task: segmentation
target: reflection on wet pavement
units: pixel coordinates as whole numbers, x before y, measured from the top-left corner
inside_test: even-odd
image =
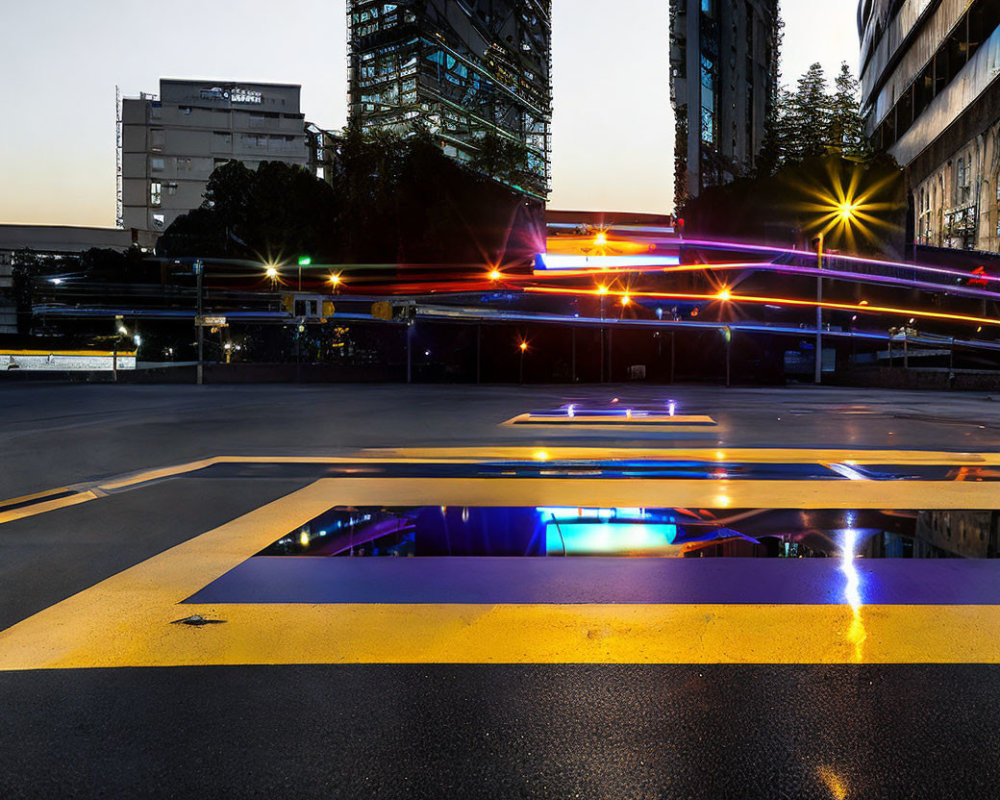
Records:
[[[337,506],[288,532],[259,554],[266,556],[298,555],[319,556],[606,556],[717,557],[842,558],[844,574],[849,576],[849,603],[860,605],[854,558],[944,557],[947,553],[927,542],[914,546],[918,532],[940,513],[901,510],[779,509],[728,509],[720,502],[717,509],[659,508],[419,506],[415,507]],[[983,511],[983,519],[988,527],[991,513]]]
[[[863,662],[863,646],[867,637],[861,612],[863,605],[860,587],[860,578],[855,561],[856,557],[855,553],[858,540],[858,532],[855,528],[851,527],[844,531],[841,553],[842,557],[841,569],[846,579],[844,594],[845,601],[851,607],[852,619],[847,635],[847,639],[854,647],[854,653],[855,661],[859,663]],[[853,524],[853,515],[849,522]]]

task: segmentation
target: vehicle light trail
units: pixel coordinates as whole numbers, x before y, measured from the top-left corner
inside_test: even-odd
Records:
[[[814,308],[818,306],[825,309],[849,311],[860,313],[883,313],[903,316],[973,323],[979,325],[1000,326],[1000,319],[944,312],[926,311],[917,309],[867,304],[844,303],[786,298],[734,294],[728,289],[722,291],[729,294],[727,299],[720,293],[711,294],[697,293],[645,292],[631,290],[627,292],[608,289],[605,294],[621,297],[627,295],[632,299],[666,299],[714,302],[767,304]],[[531,293],[574,295],[599,295],[598,290],[576,289],[549,287],[526,287],[525,291]]]
[[[595,274],[608,275],[639,274],[666,274],[750,270],[770,273],[809,276],[849,282],[905,287],[971,297],[1000,300],[1000,291],[993,291],[970,284],[959,285],[886,275],[863,273],[825,268],[821,270],[814,266],[804,266],[763,261],[743,261],[667,266],[651,266],[635,268],[595,268],[568,270],[536,270],[531,274],[511,275],[511,282],[524,282],[544,277],[547,281],[569,278],[587,277]]]
[[[859,263],[893,267],[946,275],[959,279],[973,278],[979,281],[989,281],[1000,282],[1000,275],[971,274],[960,270],[903,262],[899,262],[833,253],[826,253],[825,258],[829,260],[835,259]],[[778,253],[792,255],[803,258],[815,258],[815,253],[807,250],[711,240],[694,240],[686,239],[683,243],[685,248],[707,248],[726,249],[765,253]]]

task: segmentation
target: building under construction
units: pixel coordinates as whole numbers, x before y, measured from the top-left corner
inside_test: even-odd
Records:
[[[675,203],[680,209],[687,198],[698,196],[703,188],[728,182],[752,169],[763,143],[766,121],[772,111],[777,92],[778,26],[778,0],[671,0],[670,15],[671,100],[675,113]]]
[[[366,130],[385,128],[405,132],[414,124],[423,125],[441,144],[447,155],[476,167],[529,196],[544,201],[549,189],[550,81],[550,0],[400,0],[390,3],[367,0],[349,0],[350,121]]]

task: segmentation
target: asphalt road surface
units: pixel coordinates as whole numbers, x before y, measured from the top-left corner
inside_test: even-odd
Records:
[[[658,448],[684,453],[745,448],[751,458],[826,464],[832,451],[894,450],[898,462],[943,463],[949,459],[992,467],[1000,452],[1000,397],[822,389],[754,390],[631,387],[529,388],[358,386],[143,387],[139,386],[0,386],[0,614],[0,797],[743,798],[996,798],[1000,784],[1000,610],[992,595],[893,599],[890,585],[870,607],[825,595],[779,598],[703,583],[696,599],[616,603],[613,585],[597,603],[567,603],[564,583],[558,601],[450,602],[444,585],[430,602],[219,602],[185,605],[185,600],[330,504],[351,503],[360,480],[288,472],[280,459],[347,459],[368,448],[400,448],[446,459],[450,448],[521,447],[528,463],[541,448]],[[500,424],[522,412],[576,402],[604,405],[617,396],[622,404],[678,402],[678,413],[709,414],[719,426],[700,432],[518,429]],[[901,480],[881,484],[845,479],[822,481],[822,503],[892,508],[892,497],[924,492],[929,507],[952,496],[987,509],[996,483]],[[452,478],[380,488],[386,498],[424,491],[427,503],[508,484]],[[718,478],[685,487],[669,479],[655,483],[659,503],[707,485],[706,506],[730,504]],[[261,459],[259,467],[223,472],[162,469],[222,455]],[[804,504],[819,482],[805,479],[785,485],[769,478],[750,486],[786,494],[789,509]],[[594,502],[638,486],[633,479],[594,482]],[[194,612],[225,623],[195,627],[172,624]],[[45,506],[20,497],[75,486]],[[979,562],[974,585],[996,586],[986,573],[992,562]],[[829,558],[828,582],[844,580],[840,563]],[[530,492],[537,483],[527,478],[506,493]],[[755,561],[747,558],[742,580],[754,581]],[[632,588],[627,567],[614,573],[620,585]]]

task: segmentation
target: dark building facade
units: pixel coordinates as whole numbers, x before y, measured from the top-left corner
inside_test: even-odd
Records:
[[[697,196],[703,188],[728,182],[752,168],[763,143],[766,121],[771,113],[777,92],[778,20],[777,0],[671,0],[670,21],[671,101],[676,119],[675,162],[675,204],[680,208],[688,197]]]
[[[862,110],[866,120],[866,130],[876,147],[885,148],[905,169],[911,204],[910,239],[918,245],[996,252],[1000,251],[1000,47],[1000,0],[862,0],[857,13],[861,46]]]
[[[365,129],[389,128],[402,131],[415,122],[425,125],[448,155],[462,162],[482,164],[484,159],[477,159],[484,137],[507,144],[506,152],[516,154],[516,169],[493,175],[527,195],[544,201],[548,194],[551,103],[550,64],[550,0],[400,0],[390,3],[371,0],[349,0],[350,119]]]

